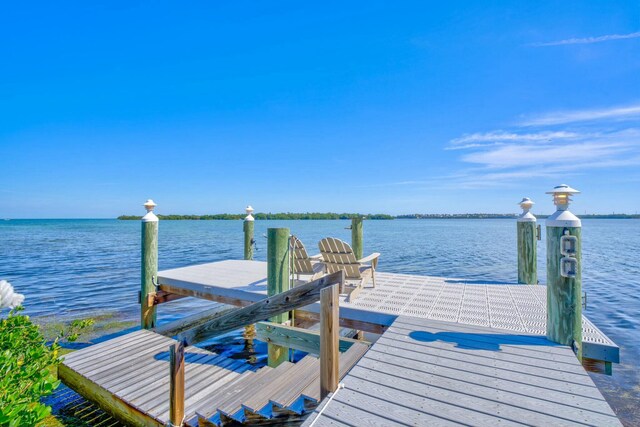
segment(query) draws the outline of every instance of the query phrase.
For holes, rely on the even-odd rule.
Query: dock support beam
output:
[[[245,218],[243,223],[244,239],[244,260],[253,260],[254,233],[254,217],[252,216],[253,208],[249,205],[246,209],[247,216]]]
[[[582,302],[581,279],[581,221],[567,209],[570,201],[569,196],[579,192],[564,184],[554,188],[551,192],[558,210],[546,220],[547,246],[547,322],[546,335],[549,340],[560,344],[572,346],[578,358],[582,361]]]
[[[351,231],[351,245],[357,260],[363,258],[363,217],[360,216],[352,218]]]
[[[267,234],[267,276],[268,296],[272,296],[279,293],[289,290],[290,279],[289,264],[289,242],[290,230],[287,228],[269,228]],[[275,367],[288,360],[289,352],[288,348],[272,344],[268,344],[268,366]],[[270,319],[271,322],[281,324],[289,320],[289,313],[284,313]]]
[[[153,329],[156,325],[156,307],[153,302],[153,296],[157,290],[154,281],[157,276],[158,268],[158,226],[159,222],[158,217],[152,212],[156,205],[150,198],[144,205],[148,213],[142,218],[141,261],[141,291],[140,295],[141,311],[141,329]]]
[[[170,426],[175,427],[179,427],[183,425],[184,417],[184,406],[185,402],[184,395],[185,380],[184,349],[184,343],[180,342],[170,346],[170,399],[169,416]]]
[[[337,284],[321,290],[320,354],[320,381],[321,399],[324,399],[327,395],[336,391],[338,387],[339,377],[339,292]]]
[[[537,221],[535,216],[529,212],[534,202],[527,198],[523,198],[523,200],[519,203],[524,212],[517,218],[517,239],[518,261],[518,283],[523,284],[531,284],[533,285],[538,283],[537,272]]]

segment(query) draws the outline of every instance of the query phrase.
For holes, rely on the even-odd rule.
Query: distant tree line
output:
[[[362,217],[373,220],[387,220],[394,219],[394,216],[383,214],[366,214],[344,213],[257,213],[253,215],[256,220],[339,220],[350,219],[356,217]],[[161,214],[157,216],[162,220],[238,220],[246,218],[246,214],[221,214],[199,215],[163,215]],[[117,218],[120,220],[140,220],[142,216],[126,215],[122,215]]]
[[[410,214],[394,216],[385,214],[365,214],[343,213],[256,213],[254,216],[256,220],[345,220],[360,216],[372,220],[411,219],[514,219],[518,214],[488,214],[484,213],[462,214]],[[161,214],[157,216],[163,220],[240,220],[245,218],[246,214],[221,214],[199,215],[163,215]],[[585,214],[577,216],[584,219],[640,219],[640,214]],[[128,215],[121,215],[116,219],[123,220],[140,220],[142,216]],[[535,214],[537,218],[544,219],[550,215]]]

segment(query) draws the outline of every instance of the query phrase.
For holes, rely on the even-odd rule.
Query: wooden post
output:
[[[324,399],[328,394],[337,391],[339,380],[339,289],[336,284],[321,291],[320,353],[320,381],[321,399]]]
[[[357,260],[363,258],[363,217],[359,216],[352,219],[351,230],[351,245]]]
[[[141,312],[141,329],[153,329],[156,325],[156,308],[154,304],[153,297],[156,291],[154,280],[157,276],[158,266],[158,226],[159,222],[158,217],[152,212],[156,205],[152,200],[148,200],[144,205],[148,213],[142,218],[141,261],[141,290],[140,294]]]
[[[243,224],[244,238],[244,260],[253,260],[254,231],[254,218],[251,213],[255,210],[251,206],[247,206],[246,211],[247,215],[244,220]]]
[[[529,211],[534,202],[527,198],[523,198],[520,204],[524,212],[518,217],[517,224],[517,239],[518,261],[518,283],[525,284],[538,284],[537,273],[537,224],[536,217]]]
[[[267,275],[268,297],[288,290],[290,282],[289,277],[289,242],[290,230],[287,228],[269,228],[267,234]],[[268,344],[268,366],[275,367],[288,360],[289,349],[285,347]],[[285,322],[289,319],[288,313],[283,313],[270,319],[270,321],[281,324]]]
[[[176,427],[182,426],[184,419],[184,384],[185,369],[184,362],[184,342],[179,342],[169,347],[170,353],[170,400],[169,415],[170,425]]]
[[[546,220],[547,246],[547,322],[546,335],[549,340],[560,344],[573,346],[578,358],[582,360],[582,302],[581,279],[581,221],[568,210],[569,196],[578,192],[565,185],[560,185],[552,191],[558,210]]]

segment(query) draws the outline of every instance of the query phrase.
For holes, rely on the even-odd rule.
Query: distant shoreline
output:
[[[513,219],[517,218],[517,214],[484,214],[480,213],[472,214],[419,214],[393,215],[382,214],[320,213],[259,213],[254,214],[255,220],[345,220],[357,217],[373,220],[414,219]],[[244,219],[246,215],[242,214],[215,214],[211,215],[157,215],[161,220],[240,220]],[[583,219],[640,219],[640,214],[586,214],[577,216]],[[119,220],[140,220],[143,216],[133,215],[122,215],[117,218]],[[536,214],[536,218],[545,219],[550,215]]]

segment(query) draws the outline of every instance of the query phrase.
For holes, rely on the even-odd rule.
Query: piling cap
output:
[[[518,203],[522,209],[529,209],[535,204],[530,198],[526,197],[525,197]]]
[[[158,205],[151,199],[148,199],[143,205],[147,211],[147,214],[142,217],[142,221],[145,222],[157,222],[158,220],[157,216],[153,213],[154,208]]]
[[[569,203],[573,200],[569,197],[574,194],[578,194],[581,192],[572,188],[566,184],[562,184],[557,186],[552,190],[545,194],[552,194],[554,203],[557,206],[558,210],[567,210]]]
[[[569,195],[581,193],[577,190],[572,188],[566,184],[561,184],[557,186],[552,190],[545,193],[548,194],[565,194]]]
[[[153,210],[157,205],[152,199],[148,199],[144,204],[145,209],[149,212],[153,211]]]
[[[254,219],[254,217],[252,215],[253,211],[254,213],[254,208],[250,205],[248,205],[245,209],[247,216],[245,217],[245,221],[253,221]]]
[[[556,212],[547,218],[546,223],[547,227],[581,227],[581,220],[568,210],[572,194],[579,194],[579,191],[565,184],[562,184],[557,186],[546,194],[553,194],[553,201],[557,208]]]
[[[528,212],[535,203],[528,197],[524,197],[518,204],[519,204],[523,211],[521,215],[518,218],[518,222],[536,222],[536,217],[532,213]]]

